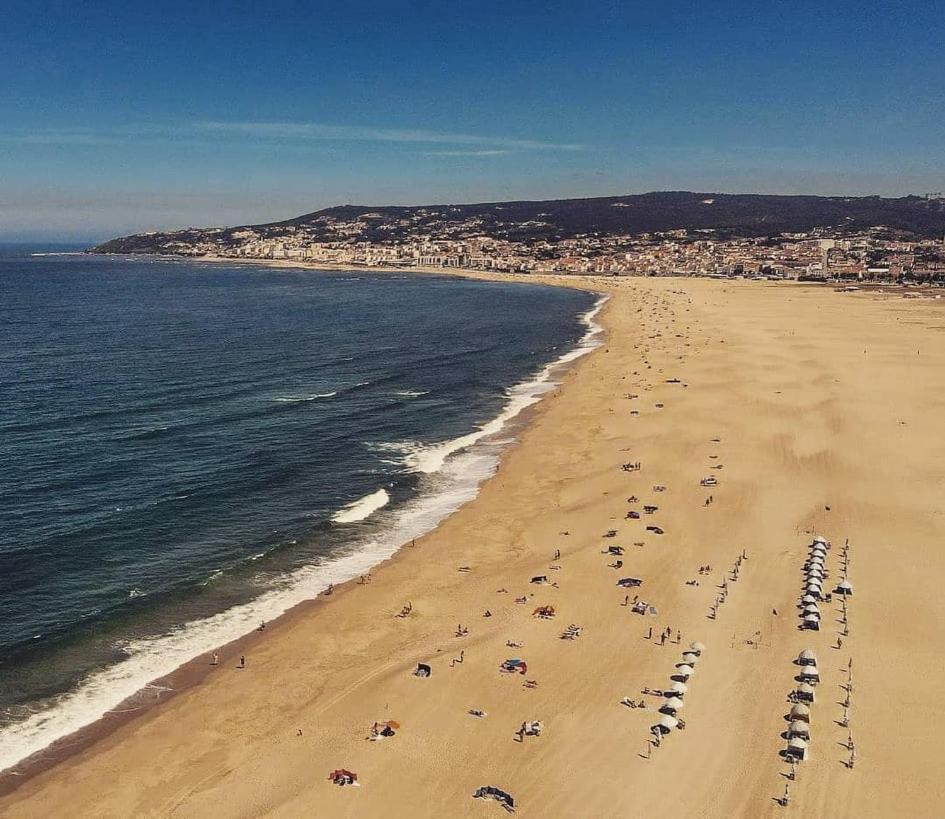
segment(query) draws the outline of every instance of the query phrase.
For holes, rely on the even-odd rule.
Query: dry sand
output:
[[[247,669],[236,671],[234,647],[201,683],[0,797],[0,814],[7,817],[110,816],[501,816],[498,803],[470,798],[476,787],[491,784],[513,793],[520,815],[532,817],[941,815],[945,789],[940,774],[945,692],[941,657],[945,572],[945,434],[945,312],[941,303],[892,301],[801,286],[697,280],[599,280],[591,284],[613,294],[602,316],[608,344],[580,362],[542,404],[477,499],[375,572],[371,585],[353,585],[273,625],[246,648]],[[839,546],[849,537],[854,595],[849,604],[851,634],[837,650],[837,602],[824,605],[824,631],[797,631],[801,566],[813,531],[831,538],[831,581],[839,579]],[[819,653],[822,678],[812,716],[811,758],[800,765],[787,809],[773,801],[784,793],[786,766],[779,756],[798,651],[806,646]],[[657,700],[640,689],[666,687],[683,647],[644,639],[648,627],[681,629],[683,646],[695,639],[707,646],[685,699],[686,730],[673,732],[645,758]],[[839,726],[847,661],[852,658],[855,685],[850,719],[858,758],[848,770],[847,729]],[[615,581],[630,574],[645,579],[637,593],[658,608],[658,616],[633,615]],[[706,617],[727,568],[744,548],[749,556],[715,621]],[[372,723],[383,718],[403,726],[391,740],[366,741]],[[335,787],[325,777],[337,766],[358,772],[362,787]],[[543,736],[515,742],[518,725],[533,718],[544,722]],[[515,655],[528,661],[527,676],[499,674],[500,662]],[[610,544],[626,547],[621,571],[601,551]],[[550,622],[531,616],[539,603],[557,607]],[[629,521],[625,512],[658,504],[658,513]],[[584,627],[578,640],[559,639],[570,622]],[[418,660],[433,666],[429,680],[411,675]],[[619,704],[624,695],[648,701],[647,711]],[[544,573],[559,587],[528,584]],[[560,570],[549,569],[555,548],[561,549]],[[706,475],[718,476],[717,488],[699,486]],[[629,461],[641,461],[639,473],[620,470]],[[458,623],[469,627],[468,637],[453,637]],[[466,714],[473,707],[489,713],[483,720]],[[395,617],[409,599],[412,615]]]

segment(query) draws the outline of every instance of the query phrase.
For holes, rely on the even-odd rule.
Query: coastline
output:
[[[206,658],[216,649],[224,663],[247,651],[295,618],[304,617],[325,602],[325,582],[316,593],[294,602],[266,623],[266,634],[261,634],[247,623],[246,632],[228,641],[208,645],[207,650],[188,658],[168,672],[156,676],[95,719],[57,738],[0,772],[0,797],[13,793],[33,777],[90,748],[120,728],[139,719],[202,682],[211,674]],[[524,381],[509,387],[509,397],[500,413],[456,442],[443,442],[453,447],[440,457],[447,458],[498,436],[508,440],[498,447],[497,463],[491,473],[474,482],[472,497],[477,494],[482,483],[492,478],[509,448],[516,446],[516,437],[549,390],[553,389],[578,361],[599,345],[593,338],[603,330],[594,320],[606,303],[607,296],[597,288],[564,284],[572,288],[595,294],[598,301],[580,317],[588,329],[573,347]],[[348,266],[328,267],[281,263],[277,260],[244,260],[250,264],[263,267],[352,272]],[[410,537],[392,544],[389,554],[358,567],[359,571],[372,571],[397,558]],[[480,276],[477,271],[461,270],[454,274],[465,278],[516,283],[530,283],[511,276]],[[349,577],[333,584],[332,599],[349,592],[360,572],[349,573]],[[513,395],[522,388],[536,390],[532,395],[524,395],[524,405],[515,408]],[[200,260],[212,263],[244,263],[221,257],[208,257]],[[408,274],[415,271],[385,267],[377,272]],[[421,275],[436,275],[439,271],[433,268],[419,270]],[[459,510],[472,498],[460,502]],[[438,527],[446,518],[441,518],[433,527]],[[446,513],[447,517],[456,513],[455,509]],[[551,282],[530,282],[547,285]]]
[[[819,288],[696,280],[607,280],[598,283],[612,294],[602,318],[608,345],[583,358],[530,413],[520,435],[474,500],[374,571],[372,584],[348,586],[251,637],[244,672],[227,663],[205,680],[0,798],[4,815],[299,815],[314,808],[331,816],[493,815],[496,808],[470,799],[473,789],[488,784],[510,791],[524,816],[625,815],[780,816],[785,695],[794,684],[793,658],[804,646],[816,649],[822,665],[811,752],[792,787],[792,801],[813,816],[929,815],[944,796],[932,751],[945,724],[936,677],[919,690],[907,681],[937,660],[937,635],[945,613],[937,588],[945,566],[938,544],[944,534],[937,488],[945,478],[938,399],[945,385],[945,348],[938,305],[845,298]],[[852,544],[852,632],[838,650],[834,605],[820,633],[799,633],[794,609],[803,557],[813,532]],[[665,683],[682,647],[645,639],[648,624],[707,645],[686,701],[686,732],[675,732],[651,758],[645,742],[655,709],[628,710],[619,699]],[[609,542],[626,548],[627,573],[645,579],[640,591],[660,612],[650,618],[630,614],[604,552]],[[855,771],[846,769],[837,692],[848,659],[857,676],[852,725],[859,755]],[[718,620],[705,616],[726,569],[743,548],[750,558]],[[625,517],[630,495],[657,506],[662,536]],[[507,656],[525,657],[535,689],[496,671]],[[403,728],[384,744],[365,741],[371,722],[395,718]],[[332,788],[324,775],[339,766],[359,772],[362,788]],[[544,720],[546,735],[518,744],[513,733],[523,718]],[[705,507],[701,476],[719,475],[714,504]],[[531,617],[532,606],[550,603],[559,610],[553,623]],[[569,622],[584,627],[580,640],[558,638]],[[418,661],[432,665],[430,680],[411,676]],[[549,573],[559,586],[529,584],[529,577]],[[910,615],[907,637],[892,616],[903,610]],[[560,572],[548,567],[554,548],[561,548]],[[470,627],[468,637],[453,637],[457,621]],[[410,618],[395,616],[408,599],[414,606]],[[627,461],[643,463],[639,473],[619,469]],[[489,712],[481,721],[467,715],[469,707]],[[518,594],[533,595],[525,607],[511,601]]]

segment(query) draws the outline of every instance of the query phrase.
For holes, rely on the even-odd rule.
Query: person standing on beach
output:
[[[212,655],[211,666],[217,666],[219,662],[219,658],[218,653],[214,652]]]
[[[239,668],[243,669],[244,667],[245,669],[245,655],[241,655],[240,657],[240,661]]]

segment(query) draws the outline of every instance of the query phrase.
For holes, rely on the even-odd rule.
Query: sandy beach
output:
[[[494,786],[513,795],[517,814],[530,817],[938,815],[945,791],[939,772],[945,717],[939,652],[945,615],[944,488],[945,305],[796,285],[687,279],[585,279],[576,283],[611,295],[601,314],[607,341],[576,364],[540,404],[476,499],[373,572],[370,583],[350,583],[222,652],[218,668],[201,661],[186,691],[124,723],[0,797],[3,817],[502,816],[498,802],[471,797],[478,787]],[[821,631],[799,631],[804,560],[814,534],[830,539],[825,593],[842,578],[842,545],[849,542],[848,634],[843,637],[839,596],[821,604]],[[809,754],[791,782],[781,755],[798,667],[792,660],[806,647],[817,653],[821,678],[811,710]],[[673,730],[653,748],[651,729],[665,690],[691,641],[705,644],[684,698],[685,730]],[[340,767],[357,773],[360,787],[337,787],[327,775]],[[395,736],[369,741],[372,724],[398,722]],[[526,661],[527,673],[502,673],[499,666],[510,657]],[[541,721],[541,736],[515,736],[523,721]],[[650,605],[642,615],[623,603],[636,595]],[[539,605],[555,608],[552,619],[533,616]],[[639,588],[617,586],[626,577],[642,578]],[[431,667],[427,679],[413,675],[419,662]],[[571,624],[581,627],[573,640],[561,637]],[[729,571],[744,552],[735,581]]]

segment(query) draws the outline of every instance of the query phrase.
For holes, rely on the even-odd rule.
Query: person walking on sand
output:
[[[662,633],[660,637],[660,645],[664,647],[666,639],[666,634]]]
[[[651,640],[649,639],[652,639],[653,630],[651,625],[648,630],[648,633],[646,639]]]
[[[211,663],[211,666],[217,666],[219,663],[219,657],[218,655],[215,651],[212,655]]]
[[[244,668],[246,663],[245,659],[245,655],[241,655],[240,657],[240,661],[239,668],[243,669]]]

